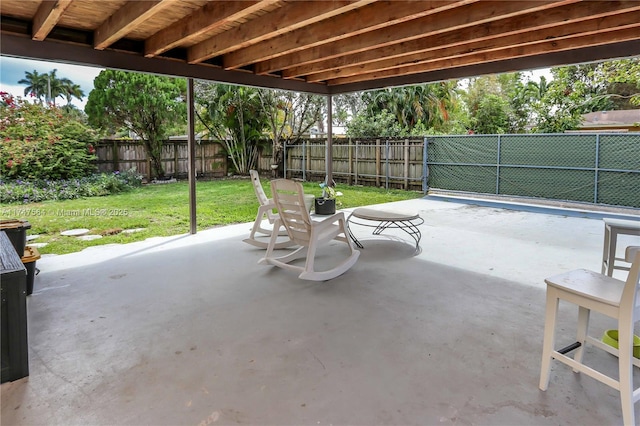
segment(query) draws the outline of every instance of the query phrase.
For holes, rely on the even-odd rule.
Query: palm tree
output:
[[[24,96],[32,96],[41,101],[43,97],[47,97],[47,74],[40,74],[35,70],[32,72],[25,71],[25,78],[18,81],[18,84],[24,84],[28,86],[24,90]]]
[[[63,91],[64,91],[62,95],[66,98],[68,104],[70,104],[73,98],[80,100],[84,97],[84,93],[80,86],[80,85],[74,83],[70,80],[66,78],[61,79]]]
[[[424,123],[427,127],[433,127],[446,122],[449,118],[449,112],[453,107],[455,96],[455,82],[440,83],[411,86],[381,90],[373,92],[368,99],[370,111],[376,113],[385,110],[394,115],[401,126],[406,129],[411,129],[420,122]]]
[[[73,84],[70,80],[65,78],[59,79],[56,74],[58,69],[52,69],[47,76],[47,103],[51,103],[55,106],[55,99],[58,97],[66,97],[65,85]]]
[[[84,93],[79,85],[75,84],[70,79],[57,77],[57,69],[54,69],[46,74],[40,74],[35,70],[32,72],[25,72],[25,78],[17,82],[20,84],[26,84],[27,86],[24,91],[25,96],[31,95],[40,101],[44,98],[47,103],[51,103],[55,104],[56,97],[61,97],[66,98],[68,105],[73,98],[82,99]]]

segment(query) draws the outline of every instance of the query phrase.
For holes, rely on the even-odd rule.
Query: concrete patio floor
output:
[[[390,204],[418,210],[423,218],[421,253],[415,256],[409,236],[372,237],[370,228],[353,227],[365,247],[356,265],[342,276],[327,282],[304,282],[291,272],[256,264],[264,252],[241,241],[248,235],[250,224],[233,225],[170,238],[155,238],[140,243],[95,247],[76,254],[44,257],[36,264],[41,271],[28,302],[30,377],[1,385],[1,425],[201,425],[224,424],[293,425],[471,425],[598,425],[622,423],[618,392],[555,363],[548,392],[538,390],[545,295],[544,277],[575,268],[600,269],[603,235],[601,219],[536,213],[440,201],[428,198]],[[577,308],[561,305],[559,346],[573,342]],[[590,349],[584,359],[608,372],[617,371],[615,357]],[[595,315],[592,322],[593,335],[615,326],[613,320]],[[334,245],[321,251],[326,261],[333,260],[341,247]],[[640,243],[640,238],[623,236],[618,247]]]

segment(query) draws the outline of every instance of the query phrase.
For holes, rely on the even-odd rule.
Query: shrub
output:
[[[39,202],[47,200],[60,200],[73,199],[85,197],[102,196],[128,191],[133,188],[141,186],[142,178],[134,169],[126,172],[103,173],[81,178],[62,180],[6,180],[0,179],[0,203],[24,203]]]
[[[0,173],[3,178],[20,179],[72,179],[87,176],[95,171],[95,150],[93,145],[97,140],[96,133],[73,116],[64,113],[60,108],[31,103],[19,98],[15,99],[5,92],[0,92]]]

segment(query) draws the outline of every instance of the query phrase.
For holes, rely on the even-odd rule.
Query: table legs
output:
[[[382,220],[376,225],[369,225],[351,221],[351,217],[350,215],[347,221],[349,235],[358,248],[364,248],[362,244],[355,236],[351,230],[351,224],[355,224],[374,227],[373,235],[380,235],[385,230],[389,228],[394,228],[403,230],[406,233],[416,242],[416,252],[419,252],[420,248],[421,232],[418,227],[418,225],[424,222],[417,223],[409,220],[404,221],[400,220]]]

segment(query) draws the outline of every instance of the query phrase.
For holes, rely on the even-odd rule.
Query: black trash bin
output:
[[[10,219],[6,220],[0,220],[0,230],[5,231],[5,232],[19,256],[22,256],[25,249],[26,244],[27,230],[31,228],[31,225],[28,221],[15,219]]]

